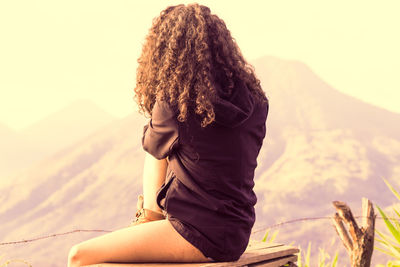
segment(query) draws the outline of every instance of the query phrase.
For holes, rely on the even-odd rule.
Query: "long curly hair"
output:
[[[244,58],[236,42],[232,37],[223,20],[211,13],[208,7],[195,3],[195,4],[171,6],[162,11],[158,17],[154,18],[151,27],[143,45],[142,53],[138,60],[134,100],[138,103],[140,113],[151,115],[156,98],[166,100],[179,114],[177,118],[180,122],[184,122],[187,118],[189,112],[193,112],[201,117],[201,126],[205,127],[215,121],[215,116],[213,104],[218,97],[228,99],[235,89],[235,85],[239,79],[245,83],[256,100],[263,101],[269,101],[261,87],[252,67]],[[216,83],[222,85],[217,87]]]

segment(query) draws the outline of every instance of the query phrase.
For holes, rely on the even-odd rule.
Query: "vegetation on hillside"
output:
[[[399,210],[392,206],[392,213],[389,217],[379,206],[376,206],[379,212],[383,218],[387,229],[386,229],[388,233],[384,233],[380,231],[376,230],[376,232],[380,238],[376,237],[375,240],[381,245],[374,247],[378,250],[392,257],[392,259],[387,262],[386,267],[400,267],[400,214]],[[400,201],[400,195],[388,181],[384,179],[385,183],[397,199]],[[379,267],[384,266],[380,264]]]
[[[393,206],[390,216],[377,205],[375,205],[383,219],[386,226],[386,233],[376,229],[375,230],[378,236],[375,237],[375,241],[380,245],[375,247],[375,249],[388,255],[392,258],[385,265],[381,264],[376,265],[376,267],[400,267],[400,209]],[[338,266],[338,251],[333,258],[323,249],[319,248],[318,260],[316,264],[311,263],[311,244],[310,242],[306,251],[300,249],[297,263],[298,267],[312,267],[316,266],[321,267],[334,267]],[[268,229],[262,240],[264,242],[272,243],[277,238],[278,230],[271,234]],[[385,179],[383,179],[387,186],[396,198],[400,201],[400,193]]]

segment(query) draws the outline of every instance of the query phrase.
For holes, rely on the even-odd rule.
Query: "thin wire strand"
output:
[[[0,243],[0,246],[20,244],[23,243],[27,243],[36,241],[53,237],[61,236],[75,233],[80,232],[103,232],[105,233],[112,232],[111,230],[93,229],[78,229],[76,230],[68,231],[68,232],[52,234],[38,237],[35,238],[16,241],[6,242]],[[271,225],[267,226],[264,226],[256,230],[253,230],[251,234],[253,234],[271,229],[280,227],[284,225],[289,224],[306,221],[310,221],[323,220],[331,219],[334,217],[330,216],[323,216],[321,217],[315,217],[299,218],[286,221]],[[400,219],[396,218],[392,218],[388,217],[389,220],[395,220],[400,222]],[[378,216],[375,218],[380,219],[385,219],[382,217]],[[353,216],[356,218],[362,218],[362,216]]]
[[[264,226],[256,230],[253,230],[251,234],[254,234],[259,232],[264,231],[275,228],[280,227],[284,225],[299,222],[306,221],[325,220],[329,219],[333,219],[335,217],[329,216],[323,216],[319,217],[315,217],[299,218],[282,222],[268,226]],[[391,220],[398,221],[400,222],[400,219],[398,218],[387,217],[387,219]],[[363,218],[363,216],[355,216],[353,217],[358,219],[360,218]],[[376,219],[381,219],[383,220],[384,218],[380,216],[377,216]]]
[[[268,226],[264,226],[257,230],[252,231],[252,234],[271,229],[283,226],[284,225],[298,222],[307,221],[313,221],[315,220],[330,219],[334,217],[330,217],[326,216],[327,217],[317,217],[299,218],[282,222]]]
[[[36,241],[49,238],[52,237],[54,237],[66,235],[79,232],[112,232],[109,230],[100,230],[96,229],[84,230],[79,229],[75,230],[69,231],[68,232],[52,234],[38,237],[30,239],[23,240],[17,241],[6,242],[0,243],[0,246],[7,245],[12,245],[16,244],[25,243]]]

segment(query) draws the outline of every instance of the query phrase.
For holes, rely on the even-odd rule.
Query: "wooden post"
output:
[[[350,257],[351,267],[369,267],[371,263],[371,259],[373,251],[374,237],[375,215],[372,203],[368,199],[364,198],[362,200],[362,226],[359,228],[350,209],[346,203],[338,201],[334,201],[333,204],[337,211],[334,216],[333,220],[335,228],[345,247]],[[346,230],[343,222],[347,224],[349,231]],[[348,231],[350,235],[349,237]]]

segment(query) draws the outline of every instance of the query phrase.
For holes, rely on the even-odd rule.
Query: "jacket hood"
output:
[[[249,91],[248,86],[242,81],[236,82],[236,84],[232,94],[229,99],[218,97],[214,105],[215,118],[215,122],[222,125],[233,128],[238,126],[245,122],[253,113],[255,103],[253,97]],[[220,88],[219,84],[215,85]]]

